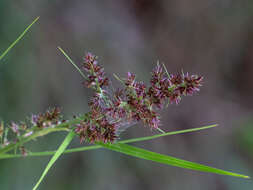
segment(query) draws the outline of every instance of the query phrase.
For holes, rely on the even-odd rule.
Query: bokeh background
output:
[[[76,63],[81,63],[85,52],[90,51],[99,56],[100,61],[108,75],[117,74],[122,77],[129,71],[136,73],[139,80],[149,81],[150,73],[158,60],[164,62],[171,74],[182,71],[205,76],[204,85],[196,96],[183,98],[180,105],[172,105],[162,113],[162,129],[169,131],[197,127],[218,122],[219,128],[188,134],[171,136],[134,145],[157,152],[253,176],[253,100],[253,2],[249,0],[240,1],[236,0],[120,0],[116,1],[82,0],[15,0],[11,1],[0,0],[0,52],[4,51],[35,17],[40,16],[40,20],[25,37],[0,63],[0,118],[6,122],[22,120],[33,113],[43,112],[49,107],[58,106],[62,107],[65,117],[70,118],[74,115],[88,111],[87,103],[92,92],[81,85],[82,79],[76,70],[71,66],[56,48],[61,45]],[[155,189],[186,190],[249,190],[253,189],[253,181],[197,172],[163,165],[130,157],[103,149],[63,155],[49,173],[39,189],[70,190],[84,189],[95,190],[151,190]],[[47,164],[49,157],[0,160],[0,190],[24,190],[31,189]],[[31,150],[38,151],[55,149],[63,139],[65,134],[51,134],[32,143]],[[139,123],[122,134],[121,139],[155,134]],[[80,146],[77,138],[70,146],[74,147]]]

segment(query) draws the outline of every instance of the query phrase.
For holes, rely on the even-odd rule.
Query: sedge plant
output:
[[[44,113],[32,114],[27,122],[12,122],[6,126],[2,120],[0,123],[0,159],[6,159],[37,156],[52,156],[41,176],[35,184],[33,190],[37,189],[56,160],[63,154],[92,150],[102,148],[128,155],[134,157],[164,164],[198,171],[243,178],[249,178],[249,176],[223,170],[157,153],[130,145],[129,143],[145,141],[166,136],[187,133],[212,128],[218,126],[214,124],[202,127],[176,131],[168,132],[161,129],[161,122],[160,111],[172,104],[179,104],[183,96],[190,96],[198,92],[202,84],[203,77],[186,73],[173,74],[169,74],[164,64],[157,63],[151,74],[150,84],[146,85],[141,81],[137,81],[135,74],[128,72],[125,77],[120,77],[114,74],[114,77],[118,80],[122,87],[117,89],[112,88],[112,83],[104,72],[104,68],[98,62],[98,57],[90,53],[86,54],[83,61],[80,65],[75,64],[73,61],[61,47],[58,47],[59,50],[71,64],[75,67],[82,77],[83,81],[82,85],[93,90],[94,93],[89,103],[90,111],[68,120],[64,119],[58,107],[49,109]],[[62,143],[56,151],[34,152],[25,148],[25,144],[53,132],[63,132],[68,133]],[[141,122],[153,131],[157,131],[157,135],[124,140],[119,140],[120,133],[128,128]],[[88,146],[81,146],[77,148],[66,149],[74,137],[79,137],[81,145],[84,141],[92,144]],[[9,51],[25,34],[38,19],[37,17],[0,57],[0,61]]]

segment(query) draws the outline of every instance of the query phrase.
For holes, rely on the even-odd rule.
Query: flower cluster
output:
[[[32,114],[32,115],[28,122],[21,122],[17,123],[13,122],[8,126],[10,127],[4,127],[3,122],[0,123],[0,146],[3,147],[7,146],[11,143],[16,143],[22,138],[28,137],[34,133],[34,131],[39,130],[50,127],[53,127],[65,121],[60,121],[61,116],[60,115],[60,109],[58,108],[53,108],[48,110],[44,113],[36,114],[38,115]],[[26,151],[24,147],[19,147],[20,149],[21,154],[25,156],[27,152]],[[13,134],[9,135],[9,128],[12,133]],[[9,140],[10,137],[13,140]]]
[[[141,120],[144,124],[148,125],[152,128],[158,129],[160,121],[159,116],[157,112],[153,110],[152,103],[149,98],[148,95],[146,85],[142,82],[137,82],[135,79],[135,75],[129,72],[128,73],[127,77],[125,80],[125,89],[123,90],[125,93],[125,97],[126,97],[124,102],[126,106],[127,117],[130,121],[132,120],[137,122]]]
[[[158,130],[161,125],[158,111],[162,109],[166,103],[179,103],[182,96],[192,95],[194,92],[199,91],[203,78],[196,75],[191,75],[182,73],[174,75],[168,73],[165,67],[158,64],[151,73],[150,85],[146,86],[143,81],[137,81],[135,74],[128,72],[126,78],[120,78],[115,75],[113,76],[122,83],[123,87],[115,90],[106,76],[103,68],[99,65],[97,56],[87,53],[84,59],[84,63],[80,66],[86,73],[85,79],[84,83],[86,87],[93,89],[95,92],[89,103],[90,111],[82,119],[75,122],[73,129],[80,138],[80,142],[86,141],[91,143],[100,141],[105,143],[109,142],[111,143],[115,142],[122,131],[140,121],[145,125]],[[21,138],[30,136],[37,130],[42,130],[49,127],[55,127],[62,122],[59,108],[48,109],[45,113],[33,114],[28,122],[23,122],[19,123],[11,122],[10,126],[6,128],[0,122],[0,145],[3,147],[11,143],[18,142]],[[8,129],[12,132],[12,138],[14,135],[14,141],[8,141]],[[24,147],[19,147],[22,154],[26,155],[27,153]]]
[[[60,123],[59,118],[60,120],[60,109],[57,107],[46,111],[45,113],[41,113],[37,115],[35,115],[33,114],[31,118],[31,123],[39,128],[43,128],[58,124]]]
[[[85,141],[92,142],[100,141],[107,142],[114,142],[118,137],[119,133],[128,127],[140,121],[154,129],[159,129],[160,123],[160,117],[157,111],[163,108],[165,102],[178,104],[180,101],[182,96],[192,95],[194,92],[199,91],[203,78],[196,75],[191,75],[182,73],[174,75],[167,72],[166,68],[158,64],[152,72],[152,76],[150,82],[150,86],[148,87],[142,82],[136,81],[136,76],[128,71],[126,78],[121,79],[115,75],[116,78],[123,84],[123,88],[115,90],[109,88],[109,80],[105,75],[104,70],[98,63],[97,57],[87,52],[83,66],[82,67],[88,74],[87,78],[85,82],[86,86],[95,90],[95,94],[92,98],[89,104],[91,110],[86,118],[76,126],[75,131],[80,137],[81,142]]]
[[[183,74],[185,73],[173,75],[163,71],[163,69],[160,65],[156,65],[158,66],[154,70],[153,69],[151,81],[150,79],[151,86],[149,89],[148,94],[151,98],[151,102],[157,106],[157,108],[162,108],[162,107],[164,100],[168,99],[169,103],[174,103],[178,104],[180,102],[182,95],[186,96],[188,95],[192,95],[194,92],[199,91],[199,87],[201,86],[201,82],[204,78],[196,75]]]
[[[116,130],[115,123],[109,122],[105,116],[100,116],[100,114],[91,112],[88,115],[83,121],[76,125],[75,131],[80,137],[80,142],[82,142],[85,140],[90,142],[94,142],[101,141],[105,143],[109,142],[113,142],[116,137]]]
[[[94,55],[88,52],[84,58],[84,62],[82,66],[82,67],[88,74],[87,79],[84,84],[89,88],[99,89],[103,87],[108,85],[108,79],[109,78],[105,77],[104,69],[98,65],[97,56]]]

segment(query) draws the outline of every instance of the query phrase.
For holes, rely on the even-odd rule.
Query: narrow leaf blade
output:
[[[58,47],[58,48],[61,52],[67,59],[77,70],[84,79],[88,79],[87,78],[81,70],[74,62],[67,54],[61,47]]]
[[[39,180],[34,187],[33,190],[36,190],[48,172],[49,170],[60,156],[65,150],[72,140],[75,135],[76,134],[72,131],[68,133],[68,134],[60,146],[51,159],[47,165]]]
[[[144,141],[150,140],[166,136],[180,134],[193,132],[207,129],[216,127],[219,125],[215,124],[210,125],[197,128],[194,128],[182,130],[166,132],[161,134],[154,135],[152,136],[142,137],[131,139],[120,141],[118,142],[121,143],[130,143]]]
[[[97,143],[101,146],[108,149],[128,155],[135,157],[160,163],[164,164],[183,168],[188,169],[205,172],[218,174],[221,175],[226,175],[243,178],[249,178],[249,176],[247,176],[219,169],[196,163],[188,161],[165,155],[164,155],[146,150],[125,144],[117,143],[119,144],[109,144]]]
[[[131,143],[145,141],[154,139],[166,136],[174,135],[179,134],[194,132],[211,128],[218,126],[217,124],[212,124],[214,125],[210,125],[197,128],[194,128],[182,130],[167,132],[163,134],[159,134],[145,137],[134,138],[120,141],[117,143]],[[87,146],[76,148],[64,150],[63,154],[68,153],[70,153],[84,151],[97,149],[102,147],[98,145],[90,145],[92,146]],[[27,154],[27,157],[34,156],[48,156],[52,155],[57,151],[46,151],[42,152],[32,152]],[[0,159],[4,159],[13,158],[23,157],[23,155],[21,154],[6,154],[1,152],[1,149],[0,151]],[[6,152],[7,152],[7,150],[3,151]],[[24,143],[22,142],[21,142],[22,144]]]
[[[1,58],[2,60],[4,56],[18,43],[24,36],[29,30],[32,26],[34,24],[38,21],[39,17],[38,17],[26,28],[14,42],[1,54],[3,55],[0,55],[0,60],[1,62]]]

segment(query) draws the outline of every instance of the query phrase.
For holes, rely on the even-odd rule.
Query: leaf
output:
[[[16,45],[23,37],[29,30],[32,26],[34,24],[38,21],[39,17],[38,17],[26,28],[16,40],[4,51],[0,57],[0,62],[2,58]]]
[[[61,47],[58,47],[58,48],[61,52],[73,66],[74,66],[84,79],[88,79],[87,78],[84,74],[80,69],[74,62],[67,54]]]
[[[134,147],[132,148],[136,149],[130,151],[128,150],[123,147],[124,143],[129,143],[138,142],[142,141],[149,140],[165,136],[179,134],[192,132],[215,127],[218,125],[208,125],[210,126],[206,126],[202,127],[176,131],[170,132],[164,133],[166,134],[161,134],[145,137],[130,139],[117,142],[119,143],[109,145],[101,143],[102,144],[95,145],[76,148],[66,150],[62,153],[70,153],[83,151],[90,150],[98,149],[102,147],[110,149],[119,152],[136,157],[157,162],[170,165],[189,169],[207,172],[215,173],[223,175],[231,175],[237,177],[249,178],[248,176],[240,175],[242,174],[237,174],[218,169],[187,161],[182,160],[168,156],[152,152],[142,149]],[[27,157],[28,156],[48,156],[56,153],[54,152],[56,151],[46,151],[44,152],[38,152],[28,153]],[[17,155],[11,154],[0,154],[0,159],[11,158],[22,157],[22,155],[21,154]],[[127,145],[128,147],[133,147],[131,146]],[[117,149],[116,147],[112,146],[117,146]]]
[[[162,137],[167,136],[173,135],[186,133],[198,131],[206,129],[213,128],[217,126],[217,124],[213,124],[215,125],[210,125],[197,128],[188,129],[169,132],[163,133],[165,134],[160,134],[146,137],[142,137],[124,140],[122,141],[117,142],[119,143],[131,143],[145,141],[154,139]],[[101,146],[97,145],[90,145],[92,146],[88,146],[70,149],[64,151],[63,154],[68,153],[78,152],[83,151],[92,150],[101,148]],[[52,155],[57,151],[46,151],[42,152],[32,152],[27,154],[27,157],[32,156],[47,156]],[[0,159],[14,158],[23,157],[23,155],[21,154],[6,154],[2,153],[1,155],[1,149],[0,151]],[[53,129],[57,129],[59,128],[55,128]],[[6,151],[7,150],[3,151],[6,152]]]
[[[145,137],[136,138],[127,140],[120,141],[119,143],[129,143],[143,141],[149,140],[157,138],[166,136],[179,134],[193,132],[202,130],[216,127],[219,125],[215,124],[212,124],[214,125],[202,126],[204,127],[194,128],[188,129],[175,131],[169,132],[164,133],[156,135]]]
[[[48,172],[49,170],[60,156],[64,151],[70,143],[75,135],[76,134],[72,131],[68,133],[68,134],[60,146],[51,159],[47,165],[39,180],[34,187],[33,190],[36,190]]]
[[[116,144],[110,144],[96,143],[99,145],[105,148],[118,152],[135,157],[160,163],[178,167],[205,172],[218,174],[221,175],[226,175],[243,178],[248,178],[250,177],[244,175],[231,172],[215,168],[192,162],[176,158],[170,156],[164,155],[139,148],[125,144],[120,143]]]

